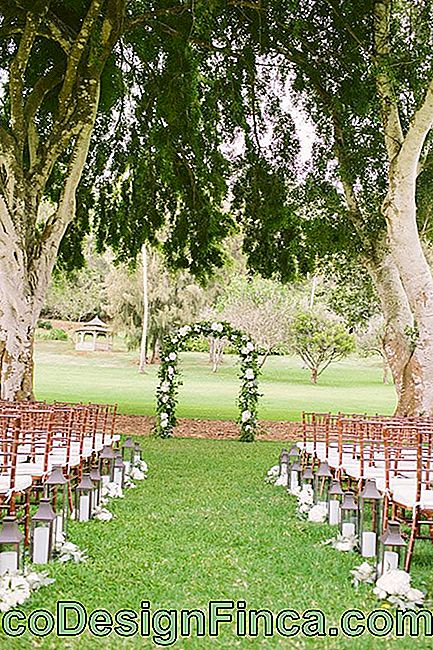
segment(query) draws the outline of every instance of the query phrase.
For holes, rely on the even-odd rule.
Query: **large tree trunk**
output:
[[[106,61],[122,31],[125,0],[92,0],[77,30],[64,32],[60,44],[64,58],[31,85],[32,75],[27,74],[41,33],[56,41],[63,29],[46,30],[51,20],[49,3],[37,3],[25,10],[25,24],[22,30],[18,29],[7,81],[8,89],[8,110],[0,127],[0,397],[8,400],[33,399],[33,339],[35,326],[43,304],[60,244],[68,226],[75,217],[76,193],[86,160],[99,102],[100,77]],[[38,111],[44,112],[45,97],[53,93],[53,109],[47,111],[45,118],[39,119]],[[58,189],[56,204],[51,200],[53,171]],[[43,210],[49,201],[49,212]]]
[[[27,311],[18,315],[2,295],[0,301],[0,397],[4,400],[33,400],[33,348],[34,326],[33,315]]]
[[[418,173],[422,167],[421,154],[426,139],[433,125],[433,80],[426,86],[424,96],[403,129],[401,117],[400,94],[396,91],[394,78],[390,71],[389,57],[392,52],[391,26],[393,6],[391,0],[382,0],[374,3],[374,38],[376,65],[376,84],[381,107],[384,141],[389,161],[388,182],[388,192],[382,208],[387,225],[390,247],[396,265],[413,315],[416,328],[412,334],[414,353],[411,362],[411,379],[413,386],[413,414],[433,415],[433,277],[422,249],[416,219],[416,185]]]
[[[391,248],[414,318],[416,328],[413,332],[414,357],[412,361],[411,376],[414,406],[411,414],[433,415],[433,280],[431,271],[423,253],[417,228],[414,184],[407,183],[407,173],[402,169],[397,176],[403,175],[403,180],[393,177],[388,200],[385,205],[385,215],[387,219]]]
[[[417,401],[419,397],[415,392],[414,372],[418,366],[417,356],[419,351],[414,347],[408,333],[413,329],[413,315],[397,267],[391,253],[382,245],[377,251],[376,257],[364,260],[378,294],[385,322],[385,328],[383,340],[383,347],[392,375],[397,395],[396,415],[412,415],[418,412],[420,407]]]

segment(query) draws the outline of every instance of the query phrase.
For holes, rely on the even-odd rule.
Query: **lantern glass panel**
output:
[[[293,445],[289,453],[289,465],[291,466],[295,461],[299,461],[300,459],[300,450],[298,446],[297,445]]]
[[[340,525],[341,521],[341,501],[343,493],[339,480],[332,480],[328,492],[328,521],[330,525]]]
[[[382,531],[383,507],[383,500],[382,496],[378,491],[374,480],[367,480],[363,490],[360,494],[358,502],[359,512],[359,523],[358,527],[359,535],[359,545],[362,557],[377,557],[380,536]]]
[[[322,503],[327,504],[328,500],[328,494],[330,483],[332,476],[327,462],[323,461],[320,465],[314,476],[314,503]]]
[[[358,509],[355,501],[354,494],[351,492],[344,493],[340,511],[341,513],[340,531],[342,536],[347,537],[355,536],[357,533]]]
[[[301,478],[302,470],[301,465],[299,461],[294,461],[290,468],[290,472],[288,476],[288,488],[293,491],[299,488],[301,484]]]
[[[31,521],[31,530],[30,534],[32,562],[36,564],[47,564],[51,558],[52,554],[53,545],[55,541],[55,526],[56,516],[51,506],[49,499],[42,498],[38,509]]]
[[[22,546],[23,536],[18,527],[15,516],[6,516],[3,520],[2,527],[0,531],[0,574],[2,575],[9,571],[15,571],[20,569],[21,561],[23,550]]]
[[[389,521],[387,529],[380,539],[378,565],[378,574],[381,575],[386,572],[393,569],[402,569],[403,567],[406,543],[401,535],[400,524],[395,521]]]
[[[288,464],[289,458],[288,451],[284,448],[281,452],[279,460],[279,475],[286,475],[288,470]]]
[[[125,464],[125,470],[128,474],[133,463],[134,443],[131,438],[127,438],[124,442],[122,449],[122,457]]]
[[[139,443],[138,442],[134,444],[133,463],[134,464],[140,463],[138,462],[142,460],[142,451]]]
[[[107,446],[103,448],[103,449],[100,455],[100,463],[99,468],[102,479],[102,487],[113,481],[114,467],[115,454],[111,447]]]
[[[76,519],[81,522],[88,521],[92,516],[93,507],[92,509],[93,501],[92,497],[94,490],[94,485],[90,478],[89,474],[84,474],[80,482],[76,488]]]
[[[91,469],[89,475],[95,487],[94,491],[92,493],[92,513],[96,506],[100,506],[101,496],[102,478],[98,467]]]
[[[311,467],[307,467],[302,473],[302,477],[301,481],[302,483],[302,487],[304,487],[309,486],[313,488],[314,475],[313,471]]]
[[[54,467],[50,475],[44,485],[44,497],[49,499],[56,516],[55,527],[55,531],[54,535],[56,542],[62,542],[67,534],[67,526],[69,511],[69,504],[68,481],[65,477],[61,467]]]
[[[116,458],[114,463],[113,476],[113,480],[118,486],[123,487],[124,482],[125,468],[125,464],[120,456]]]

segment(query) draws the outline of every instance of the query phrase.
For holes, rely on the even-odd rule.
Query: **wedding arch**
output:
[[[240,434],[240,441],[253,441],[257,428],[257,405],[259,396],[257,379],[259,372],[257,347],[251,338],[246,333],[234,328],[228,322],[214,322],[205,321],[181,327],[165,338],[161,355],[161,363],[158,376],[159,380],[156,394],[157,402],[157,412],[156,435],[163,438],[170,437],[176,424],[175,412],[177,401],[177,389],[181,382],[179,375],[179,354],[189,340],[203,335],[208,337],[225,338],[235,346],[240,357],[240,370],[241,390],[238,398]]]

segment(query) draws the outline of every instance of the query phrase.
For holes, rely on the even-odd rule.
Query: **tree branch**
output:
[[[433,125],[433,79],[428,87],[422,103],[416,111],[413,116],[403,142],[398,158],[398,164],[412,170],[412,175],[418,176],[418,163],[425,140],[429,132]]]
[[[384,128],[385,142],[390,162],[394,160],[399,153],[403,140],[403,134],[397,101],[395,95],[392,80],[389,73],[389,57],[391,49],[390,44],[390,28],[391,0],[375,0],[374,5],[374,40],[375,58],[378,69],[376,76],[376,83],[379,97],[381,102],[382,118]]]
[[[169,15],[180,15],[186,11],[191,7],[191,3],[189,2],[184,4],[147,12],[140,15],[125,22],[123,31],[124,33],[132,30],[144,24],[148,24],[156,19]]]
[[[86,50],[86,45],[91,35],[93,27],[98,19],[103,2],[103,0],[92,0],[77,37],[71,48],[67,61],[63,84],[59,94],[58,100],[60,121],[63,121],[67,113],[73,89],[77,79],[81,60]]]
[[[25,124],[23,98],[24,78],[30,55],[37,34],[37,30],[43,16],[48,9],[49,3],[43,3],[40,1],[36,3],[36,10],[37,11],[27,13],[26,22],[18,47],[17,51],[11,63],[9,81],[10,99],[11,129],[17,143],[21,150],[25,139]],[[35,14],[39,11],[38,15]]]

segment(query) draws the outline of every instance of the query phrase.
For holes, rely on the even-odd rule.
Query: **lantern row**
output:
[[[46,564],[52,560],[56,544],[63,543],[67,539],[69,519],[72,513],[69,492],[69,481],[65,476],[61,466],[55,466],[43,485],[43,495],[40,499],[38,507],[31,520],[29,557],[33,564]],[[97,508],[101,505],[102,489],[111,482],[123,489],[126,476],[137,463],[142,460],[142,451],[139,443],[127,437],[121,448],[114,449],[108,445],[104,446],[96,462],[87,472],[83,472],[75,487],[75,520],[83,523],[92,519]],[[0,530],[0,575],[21,569],[25,559],[24,536],[14,515],[8,515],[3,518]]]
[[[303,467],[298,446],[294,444],[290,450],[282,449],[279,461],[279,476],[287,478],[287,489],[291,494],[308,487],[312,492],[314,505],[321,504],[326,511],[326,520],[330,525],[338,526],[340,535],[345,538],[355,538],[357,547],[362,557],[375,559],[379,576],[391,569],[403,568],[404,554],[406,543],[401,534],[400,525],[397,521],[386,521],[384,509],[384,498],[377,488],[375,479],[371,478],[365,480],[362,490],[357,495],[351,490],[343,490],[339,479],[334,477],[327,461],[322,461],[315,470],[311,465]]]

